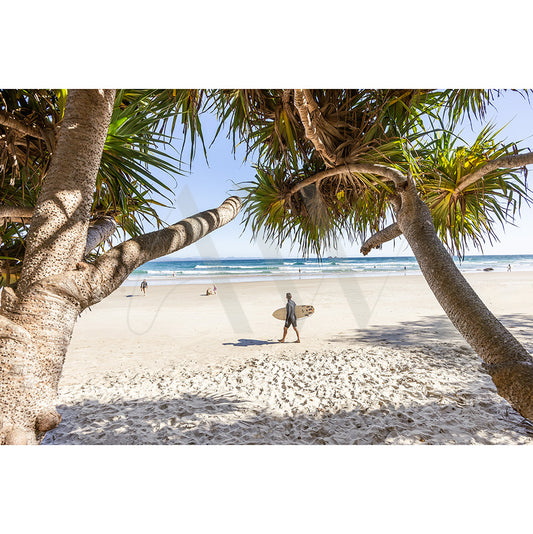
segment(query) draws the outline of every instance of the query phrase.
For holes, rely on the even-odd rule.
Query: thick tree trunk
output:
[[[17,292],[24,293],[31,284],[48,276],[61,273],[73,267],[84,257],[87,233],[97,174],[113,108],[115,90],[75,90],[69,91],[65,115],[58,138],[55,152],[53,156],[36,205],[28,234],[24,263]]]
[[[16,294],[11,288],[4,288],[0,313],[0,444],[38,444],[47,431],[58,425],[60,418],[55,409],[58,385],[66,353],[76,320],[80,312],[88,306],[100,301],[121,285],[122,281],[137,267],[145,262],[181,249],[234,219],[241,207],[240,199],[231,196],[218,208],[200,213],[164,229],[129,240],[113,248],[102,256],[93,264],[79,262],[73,269],[41,279],[31,285],[21,294]]]
[[[68,278],[68,273],[84,257],[90,213],[96,178],[114,102],[115,90],[75,90],[69,92],[64,120],[47,176],[44,181],[31,221],[21,276],[16,292],[9,288],[3,289],[0,313],[0,444],[32,444],[40,442],[46,431],[58,425],[60,418],[55,409],[57,389],[65,355],[81,305],[67,293],[58,290],[48,281],[55,276]]]
[[[404,190],[400,192],[401,206],[397,214],[399,228],[409,243],[424,276],[430,288],[453,324],[482,359],[497,388],[499,394],[509,402],[524,417],[533,420],[533,362],[530,355],[502,324],[494,317],[462,275],[436,234],[429,209],[418,196],[414,184],[410,180]]]

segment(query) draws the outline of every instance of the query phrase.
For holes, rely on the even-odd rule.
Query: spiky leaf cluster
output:
[[[319,135],[325,159],[307,136],[295,102],[294,90],[237,90],[212,92],[208,96],[222,123],[228,125],[235,144],[245,142],[250,156],[258,163],[254,181],[243,185],[245,222],[253,232],[279,244],[286,243],[297,244],[303,254],[320,253],[326,247],[335,246],[340,236],[361,241],[390,222],[393,212],[391,201],[395,196],[394,186],[375,176],[341,171],[336,175],[299,189],[298,183],[331,167],[360,162],[386,165],[414,175],[422,196],[430,206],[438,233],[452,253],[463,254],[468,243],[480,248],[486,240],[497,240],[494,223],[511,222],[522,201],[529,201],[529,193],[524,179],[513,169],[494,172],[457,194],[455,190],[465,172],[471,172],[488,159],[511,153],[512,144],[497,142],[496,135],[485,129],[471,146],[460,147],[450,141],[457,138],[455,131],[465,119],[482,118],[491,102],[501,94],[498,90],[313,90],[309,92],[319,111],[309,110],[312,127]]]
[[[201,90],[124,90],[118,91],[98,174],[92,209],[93,219],[105,215],[113,216],[125,234],[132,236],[141,235],[145,221],[162,225],[156,209],[167,202],[172,189],[153,174],[155,169],[172,176],[182,174],[179,155],[171,144],[175,128],[180,125],[183,133],[192,133],[191,155],[194,155],[196,137],[204,141],[198,115],[202,97]],[[18,122],[15,128],[6,120],[0,122],[0,177],[1,181],[0,205],[33,208],[47,171],[63,116],[67,95],[66,90],[0,90],[0,115]],[[0,260],[3,272],[20,270],[28,221],[21,222],[2,219],[0,229],[0,256],[11,259]]]

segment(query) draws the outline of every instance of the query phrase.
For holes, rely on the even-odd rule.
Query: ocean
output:
[[[156,285],[179,283],[196,283],[209,284],[226,282],[259,281],[269,278],[282,280],[320,278],[326,277],[402,275],[420,274],[420,270],[414,257],[329,257],[321,260],[289,258],[282,259],[246,258],[216,259],[189,259],[185,260],[171,259],[161,259],[148,262],[137,269],[129,276],[123,285],[137,285],[143,278]],[[533,271],[533,255],[485,255],[483,256],[467,256],[461,261],[454,259],[459,269],[466,273],[491,269],[495,271],[506,271],[509,264],[513,271]]]

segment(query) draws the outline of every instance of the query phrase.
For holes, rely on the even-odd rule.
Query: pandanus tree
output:
[[[245,222],[254,232],[279,243],[298,243],[303,253],[320,253],[324,246],[334,246],[340,235],[360,242],[363,255],[402,234],[406,239],[430,288],[453,324],[482,359],[500,394],[523,416],[533,420],[533,362],[530,355],[483,303],[454,264],[452,253],[463,254],[468,244],[479,246],[495,237],[494,224],[512,222],[522,203],[530,201],[526,180],[526,165],[533,163],[533,153],[520,153],[515,145],[497,142],[497,132],[485,127],[473,143],[462,142],[456,131],[463,118],[481,117],[498,92],[483,90],[294,90],[250,90],[220,91],[210,95],[221,121],[228,124],[236,141],[245,140],[257,160],[255,181],[243,186]]]
[[[177,122],[201,136],[201,129],[197,119],[200,95],[197,91],[144,91],[86,90],[58,91],[25,91],[3,90],[0,95],[0,171],[2,190],[0,199],[1,263],[4,287],[1,296],[0,319],[0,444],[37,444],[61,419],[55,408],[57,389],[66,353],[77,317],[86,308],[100,301],[121,285],[128,275],[141,264],[185,247],[233,219],[240,209],[240,199],[230,197],[218,208],[200,213],[177,223],[146,234],[142,230],[142,217],[159,222],[152,193],[169,191],[168,187],[150,173],[152,167],[171,173],[180,172],[176,160],[163,152],[161,147],[171,142],[167,134]],[[113,246],[101,245],[116,231],[117,224],[130,239]]]

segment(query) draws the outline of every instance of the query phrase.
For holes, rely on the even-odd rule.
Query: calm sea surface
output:
[[[157,260],[146,263],[132,273],[126,281],[124,285],[135,285],[145,278],[153,284],[186,283],[204,283],[248,281],[259,281],[267,278],[288,279],[354,276],[370,276],[420,274],[420,270],[414,257],[348,258],[337,258],[313,259],[254,259],[244,258],[197,260]],[[506,271],[509,263],[514,271],[533,271],[533,255],[488,255],[465,257],[461,263],[458,259],[454,260],[462,272],[472,272],[490,269],[497,271]]]

